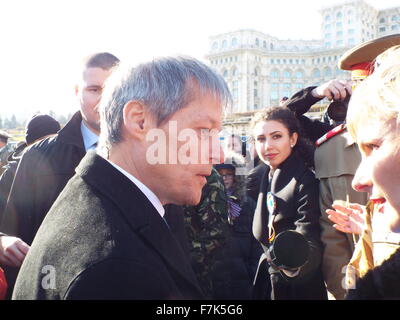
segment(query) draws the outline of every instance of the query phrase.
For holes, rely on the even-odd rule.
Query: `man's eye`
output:
[[[101,88],[88,88],[87,90],[90,92],[97,93],[101,92]]]

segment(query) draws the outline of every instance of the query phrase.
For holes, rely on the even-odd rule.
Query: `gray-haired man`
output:
[[[219,163],[223,155],[219,144],[218,133],[222,125],[221,120],[223,105],[230,100],[230,95],[224,80],[201,62],[188,58],[164,58],[124,70],[123,67],[111,77],[101,104],[101,132],[98,154],[89,151],[76,170],[77,174],[70,180],[47,215],[22,266],[13,295],[14,299],[198,299],[203,297],[188,259],[164,219],[164,204],[194,205],[199,202],[202,188],[211,172],[212,163]]]

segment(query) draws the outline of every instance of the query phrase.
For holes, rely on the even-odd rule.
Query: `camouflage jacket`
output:
[[[186,230],[190,243],[190,250],[192,265],[201,286],[207,298],[212,298],[213,289],[212,280],[213,271],[218,263],[220,251],[218,249],[225,246],[229,232],[227,198],[223,182],[217,171],[213,168],[211,175],[207,179],[207,184],[203,187],[201,200],[197,206],[185,207],[184,213],[185,225]]]

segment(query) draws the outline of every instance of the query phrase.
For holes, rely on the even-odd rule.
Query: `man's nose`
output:
[[[372,185],[372,181],[370,177],[369,170],[367,170],[367,166],[363,161],[358,168],[354,177],[352,181],[352,188],[358,192],[371,192]]]

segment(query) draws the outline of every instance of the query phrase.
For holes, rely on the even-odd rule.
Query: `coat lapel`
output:
[[[84,180],[98,190],[105,196],[109,198],[118,207],[133,231],[141,236],[146,243],[158,253],[171,271],[174,272],[173,278],[176,279],[177,275],[182,279],[184,279],[185,285],[190,284],[194,290],[201,296],[201,290],[198,285],[195,275],[191,267],[189,259],[165,222],[151,203],[143,193],[136,185],[104,159],[96,154],[94,151],[89,151],[76,170]]]
[[[271,191],[275,197],[275,202],[276,200],[278,210],[282,206],[281,202],[288,196],[293,196],[285,194],[285,188],[291,184],[295,184],[297,180],[293,178],[296,172],[299,168],[299,166],[304,167],[296,155],[292,154],[289,158],[280,165],[275,171],[271,181]],[[253,222],[253,233],[256,239],[262,243],[264,247],[269,246],[268,235],[268,225],[269,213],[266,204],[266,195],[269,182],[268,176],[270,171],[269,167],[265,172],[261,181],[261,186]]]
[[[261,180],[260,192],[258,198],[257,205],[254,216],[253,221],[253,234],[256,239],[262,244],[267,247],[268,243],[268,214],[266,214],[266,192],[268,185],[268,177],[270,170],[268,167]]]

